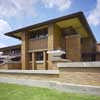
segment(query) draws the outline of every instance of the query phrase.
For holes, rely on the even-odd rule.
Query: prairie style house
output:
[[[2,56],[0,56],[0,64],[4,62],[5,61],[5,57],[8,56],[10,56],[12,61],[20,61],[21,59],[21,45],[13,45],[15,46],[11,46],[0,48],[0,52],[2,52]]]
[[[22,40],[21,49],[21,69],[26,70],[30,69],[33,70],[53,70],[57,69],[56,63],[58,62],[62,62],[73,61],[71,62],[78,61],[95,61],[96,59],[96,53],[95,55],[96,49],[96,40],[91,30],[83,13],[82,12],[78,12],[73,14],[61,17],[47,21],[40,23],[36,24],[26,27],[10,32],[6,33],[5,35],[18,39]],[[13,52],[14,54],[14,49],[13,49],[9,52]],[[18,51],[19,53],[19,48]]]

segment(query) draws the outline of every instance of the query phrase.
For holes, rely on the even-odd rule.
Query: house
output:
[[[2,53],[2,56],[0,56],[0,63],[4,63],[6,57],[10,56],[12,62],[13,61],[20,61],[21,59],[21,45],[20,44],[18,45],[11,46],[0,48],[0,52]]]
[[[92,53],[96,52],[96,40],[91,30],[83,13],[82,12],[79,12],[65,16],[57,18],[51,20],[36,24],[26,27],[10,32],[6,33],[5,35],[18,39],[22,41],[21,48],[21,65],[22,70],[30,70],[28,69],[35,70],[56,70],[57,68],[56,63],[59,62],[64,62],[71,61],[73,62],[78,61],[76,62],[85,61],[94,61],[96,60],[96,56]]]

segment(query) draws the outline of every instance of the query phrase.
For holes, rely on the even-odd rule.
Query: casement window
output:
[[[3,55],[8,55],[9,54],[9,50],[5,50],[4,52],[3,50]]]
[[[21,57],[15,57],[17,58],[13,58],[10,60],[15,61],[20,61],[21,59]]]
[[[81,44],[85,43],[84,42],[84,39],[82,37],[81,39]]]
[[[35,57],[36,61],[43,61],[43,52],[35,52]],[[29,53],[29,61],[32,61],[32,53]]]
[[[0,64],[4,62],[4,58],[0,58]]]
[[[48,36],[48,29],[46,28],[44,29],[39,30],[35,31],[32,31],[30,34],[30,39],[36,40],[34,39],[41,39],[49,37]]]
[[[77,35],[78,34],[74,28],[72,27],[67,27],[69,28],[64,28],[62,31],[64,36]]]
[[[36,61],[43,61],[43,52],[36,52]]]
[[[32,61],[32,53],[29,53],[29,61]]]
[[[11,52],[12,56],[14,54],[20,54],[20,49],[16,48],[17,49],[12,49]]]
[[[15,54],[15,50],[11,50],[11,54]]]

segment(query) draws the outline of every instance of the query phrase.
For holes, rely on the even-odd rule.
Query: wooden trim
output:
[[[30,53],[35,52],[47,51],[49,49],[40,49],[38,50],[31,50],[27,51]]]
[[[43,65],[46,70],[48,69],[47,62],[47,54],[45,50],[43,53],[43,61],[44,61]]]
[[[37,69],[36,66],[36,56],[34,52],[32,54],[32,70],[36,70]]]

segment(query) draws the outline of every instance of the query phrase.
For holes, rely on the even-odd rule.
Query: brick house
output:
[[[21,45],[20,44],[18,45],[11,46],[0,48],[0,52],[4,53],[1,55],[3,56],[11,56],[12,57],[11,60],[14,61],[20,61],[21,59]],[[4,58],[2,57],[0,57],[0,63],[3,63],[4,62]]]
[[[10,32],[6,33],[5,35],[19,39],[22,41],[21,48],[21,68],[24,70],[30,69],[35,70],[53,70],[57,69],[56,63],[59,61],[60,62],[71,61],[75,62],[76,61],[80,62],[81,61],[95,61],[96,59],[96,55],[93,53],[96,52],[96,40],[91,30],[83,13],[82,12],[78,12],[73,14],[57,18],[51,20],[36,24],[26,27]],[[52,60],[51,61],[52,56],[49,52],[48,54],[49,51],[63,51],[65,52],[58,61]]]

